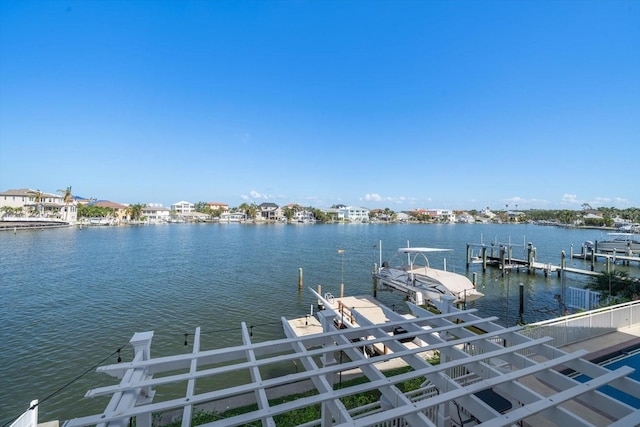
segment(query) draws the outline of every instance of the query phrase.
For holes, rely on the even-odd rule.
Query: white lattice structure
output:
[[[350,314],[357,319],[358,328],[336,329],[336,318],[341,315],[325,300],[328,309],[317,313],[325,332],[298,337],[285,318],[281,318],[286,338],[264,342],[252,342],[249,328],[242,323],[243,345],[221,349],[206,350],[200,348],[200,328],[196,329],[192,352],[168,357],[150,358],[150,348],[153,332],[139,333],[132,338],[134,361],[101,367],[99,370],[122,379],[120,384],[90,390],[86,396],[111,395],[111,401],[103,413],[67,421],[65,427],[96,425],[124,426],[134,417],[138,426],[150,426],[153,416],[174,410],[182,411],[182,426],[190,426],[193,410],[203,404],[230,398],[251,400],[259,409],[206,424],[211,427],[251,425],[276,426],[278,415],[313,405],[321,405],[321,417],[305,426],[424,426],[481,425],[486,426],[539,425],[586,426],[598,425],[629,426],[640,424],[640,411],[596,390],[605,384],[640,399],[640,383],[628,377],[634,369],[625,367],[612,371],[582,359],[586,351],[567,353],[549,345],[550,338],[529,339],[518,332],[518,327],[504,328],[494,323],[495,318],[479,318],[472,310],[435,315],[417,306],[409,304],[416,317],[408,319],[383,307],[389,322],[375,325],[354,308]],[[249,380],[216,389],[196,392],[197,381],[230,373],[244,372]],[[295,390],[303,385],[314,390],[314,394],[284,403],[270,403],[274,390],[283,385]],[[380,402],[346,410],[343,401],[345,397],[378,390],[381,394]],[[369,382],[335,389],[334,384],[341,371],[360,369]],[[185,395],[178,398],[162,400],[154,399],[154,390],[175,383],[184,383]],[[266,378],[267,368],[293,362],[301,371]],[[386,378],[383,369],[385,365],[400,361],[414,369]],[[404,393],[398,385],[418,377],[423,385],[417,390]],[[425,349],[440,351],[441,362],[431,366],[423,356]],[[382,355],[370,358],[361,349],[374,344],[386,348]],[[562,373],[566,368],[593,378],[583,384]],[[410,343],[411,339],[428,343],[426,348]]]
[[[29,407],[24,413],[11,423],[10,427],[37,427],[38,423],[38,400],[32,400]]]

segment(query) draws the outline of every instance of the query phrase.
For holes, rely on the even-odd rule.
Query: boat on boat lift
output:
[[[382,249],[380,244],[380,267],[373,272],[374,279],[378,280],[378,287],[382,287],[400,290],[409,294],[418,304],[422,304],[426,301],[441,303],[444,296],[451,297],[453,303],[459,304],[474,301],[484,296],[466,276],[446,270],[446,259],[444,269],[433,268],[429,263],[428,254],[452,251],[448,249],[423,247],[408,247],[398,249],[388,262],[382,262]]]
[[[627,254],[634,253],[636,254],[640,252],[640,234],[631,232],[612,232],[608,234],[609,238],[599,241],[601,240],[596,241],[595,244],[591,241],[586,241],[584,244],[589,251],[606,252],[615,252],[619,254]]]

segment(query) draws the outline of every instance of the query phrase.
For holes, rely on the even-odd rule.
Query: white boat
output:
[[[420,305],[424,299],[434,302],[441,302],[444,295],[454,298],[452,302],[456,304],[470,302],[476,300],[484,295],[476,289],[472,282],[464,275],[448,271],[431,267],[427,255],[431,253],[451,251],[447,249],[420,247],[399,248],[389,262],[381,262],[381,266],[373,274],[378,281],[378,286],[397,289],[409,293]]]
[[[604,252],[613,252],[614,250],[619,254],[629,254],[629,251],[636,253],[640,252],[640,234],[628,232],[613,232],[608,234],[609,238],[605,240],[595,242],[595,244],[589,241],[585,242],[585,246],[590,250],[594,250],[601,253]]]

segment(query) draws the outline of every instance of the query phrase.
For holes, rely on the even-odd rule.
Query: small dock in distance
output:
[[[630,265],[631,262],[640,262],[640,255],[635,255],[630,250],[629,253],[619,252],[614,251],[606,253],[601,253],[591,250],[584,245],[582,245],[580,253],[573,253],[573,245],[571,248],[571,258],[576,259],[581,259],[585,261],[591,261],[592,266],[600,258],[605,259],[605,262],[614,264],[619,261],[623,262],[625,264]]]
[[[544,263],[536,260],[536,249],[531,242],[522,245],[507,243],[492,242],[491,244],[477,243],[468,243],[466,263],[468,269],[471,264],[482,263],[482,272],[486,271],[487,266],[498,267],[503,273],[507,271],[524,269],[530,274],[534,274],[538,271],[542,271],[546,277],[549,273],[555,273],[560,277],[562,272],[592,276],[600,276],[604,273],[595,271],[595,264],[598,258],[604,258],[606,263],[605,272],[609,274],[614,264],[619,261],[628,265],[632,262],[640,262],[640,256],[630,255],[619,255],[615,253],[601,253],[589,252],[584,245],[580,254],[574,254],[573,245],[571,247],[569,259],[581,259],[591,261],[590,269],[571,268],[566,266],[566,255],[563,250],[560,257],[560,264]],[[514,247],[522,247],[526,247],[527,253],[527,259],[519,259],[512,256]],[[477,253],[474,255],[474,248]]]

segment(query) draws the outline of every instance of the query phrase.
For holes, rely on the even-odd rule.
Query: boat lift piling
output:
[[[524,311],[524,283],[520,282],[519,285],[519,319],[521,323],[524,323],[523,315]]]
[[[323,301],[319,298],[317,300],[317,306],[319,310],[323,310],[324,309],[324,305]],[[318,295],[322,295],[322,287],[321,285],[317,285],[317,293]]]

